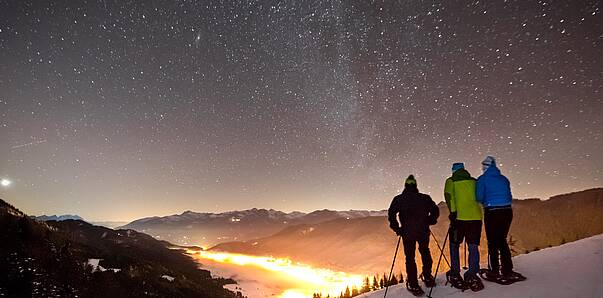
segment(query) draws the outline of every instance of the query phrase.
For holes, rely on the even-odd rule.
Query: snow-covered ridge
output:
[[[449,286],[444,286],[445,278],[443,274],[438,274],[437,281],[438,285],[433,289],[432,297],[556,297],[602,297],[603,291],[603,234],[558,246],[514,257],[514,270],[521,273],[527,277],[526,281],[504,286],[484,281],[485,289],[479,292],[466,291],[462,292]],[[387,297],[415,297],[405,289],[404,285],[397,285],[389,288]],[[384,289],[357,296],[365,298],[382,298],[384,294]],[[403,260],[399,261],[396,266],[403,266]],[[429,292],[428,288],[423,287],[425,291]]]
[[[233,222],[237,222],[245,218],[266,218],[274,220],[289,220],[298,219],[307,216],[318,216],[329,213],[337,217],[350,218],[358,218],[372,216],[386,216],[388,212],[384,210],[380,211],[359,210],[337,211],[325,209],[321,210],[317,210],[310,213],[295,211],[288,213],[272,209],[262,209],[255,208],[239,211],[231,211],[220,213],[203,213],[188,211],[178,214],[160,217],[156,216],[139,219],[134,221],[129,224],[142,224],[150,222],[172,223],[187,222],[201,222],[213,219],[226,219]]]
[[[32,216],[35,220],[40,221],[55,221],[74,220],[84,220],[83,218],[77,215],[66,214],[64,215],[50,215]]]

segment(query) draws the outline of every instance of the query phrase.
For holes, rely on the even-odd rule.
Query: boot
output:
[[[446,272],[446,284],[450,283],[452,287],[459,289],[463,291],[469,288],[468,287],[468,286],[460,275],[461,274],[454,274],[453,275],[451,271],[447,271],[449,272]]]
[[[410,292],[415,296],[420,296],[424,295],[424,291],[422,289],[416,281],[412,282],[407,281],[406,283],[406,287],[409,292]]]
[[[469,275],[465,280],[468,286],[472,291],[476,292],[481,290],[485,287],[484,286],[481,280],[478,276],[473,275]]]
[[[420,276],[420,278],[424,283],[426,287],[430,288],[435,287],[436,283],[434,277],[429,273],[422,273]]]

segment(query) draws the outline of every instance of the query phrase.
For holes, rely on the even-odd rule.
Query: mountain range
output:
[[[34,219],[38,221],[61,221],[70,219],[73,220],[84,220],[83,218],[77,215],[73,215],[67,214],[65,215],[48,215],[34,216],[30,216]]]
[[[351,219],[375,216],[385,216],[387,211],[379,211],[351,210],[347,211],[319,210],[310,213],[296,212],[287,213],[271,209],[253,209],[220,213],[200,213],[189,211],[179,214],[161,217],[151,217],[139,219],[121,227],[125,229],[131,229],[146,233],[175,244],[184,245],[200,245],[206,247],[215,245],[219,243],[233,241],[243,241],[267,236],[278,232],[287,227],[303,224],[312,224],[337,219]]]
[[[198,269],[198,264],[180,250],[171,249],[172,245],[163,241],[159,241],[148,235],[131,230],[115,230],[90,224],[80,220],[67,219],[60,221],[36,221],[4,201],[0,200],[0,269],[0,297],[213,297],[233,298],[241,297],[240,293],[235,293],[223,288],[225,284],[235,283],[231,280],[212,278],[210,271]]]

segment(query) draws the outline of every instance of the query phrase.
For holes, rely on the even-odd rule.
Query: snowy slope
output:
[[[482,292],[461,291],[444,285],[445,280],[443,274],[438,274],[438,286],[433,289],[432,297],[603,297],[603,234],[551,248],[549,248],[523,255],[514,258],[515,270],[525,275],[529,280],[508,286],[504,286],[484,281],[485,288]],[[395,285],[388,290],[387,297],[414,297],[407,291],[403,285]],[[365,298],[382,298],[384,294],[384,289],[359,296]],[[395,262],[400,266],[404,263]]]

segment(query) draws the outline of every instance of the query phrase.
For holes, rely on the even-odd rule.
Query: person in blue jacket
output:
[[[507,241],[507,237],[513,217],[512,205],[512,195],[509,181],[501,172],[497,166],[495,158],[491,156],[487,156],[482,163],[483,174],[478,178],[476,188],[476,200],[484,206],[484,222],[488,246],[490,264],[489,277],[499,279],[503,278],[511,280],[518,276],[513,271],[513,265],[511,257],[511,253]]]

